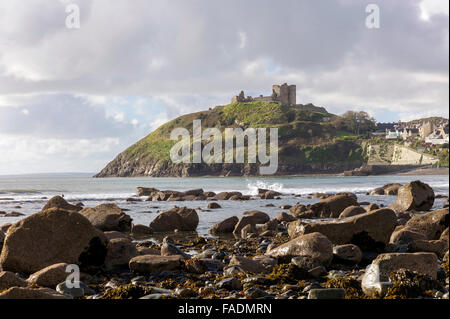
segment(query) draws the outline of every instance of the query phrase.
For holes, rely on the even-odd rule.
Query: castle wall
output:
[[[289,88],[289,104],[287,105],[296,105],[296,85],[290,85]]]
[[[264,96],[262,97],[256,97],[252,99],[255,101],[273,101],[273,100],[272,96]]]
[[[283,84],[280,88],[280,92],[279,101],[284,105],[289,105],[289,87],[287,84]]]

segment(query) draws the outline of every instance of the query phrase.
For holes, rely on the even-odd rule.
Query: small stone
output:
[[[175,290],[175,294],[182,298],[189,298],[194,297],[198,294],[196,292],[188,288],[179,287]]]
[[[346,263],[353,264],[357,264],[361,261],[362,257],[362,253],[358,246],[352,244],[348,244],[346,245],[342,245],[334,246],[333,249],[334,259],[335,257],[336,262]]]
[[[228,278],[224,279],[217,284],[217,285],[219,288],[223,288],[229,290],[240,290],[242,287],[242,285],[239,279],[232,277],[233,278]]]
[[[212,202],[208,204],[207,207],[209,209],[218,209],[222,208],[219,204],[215,202]]]
[[[322,289],[312,289],[310,290],[308,295],[308,299],[345,299],[345,290],[341,288],[326,288]]]
[[[259,288],[251,287],[251,288],[246,289],[244,293],[246,297],[250,299],[255,299],[262,298],[268,295],[267,294],[267,293]]]
[[[56,291],[62,294],[71,296],[74,298],[79,298],[84,296],[84,290],[81,286],[81,282],[76,282],[72,283],[74,287],[68,287],[67,283],[66,282],[62,282],[56,286]]]
[[[237,266],[231,266],[224,269],[224,275],[227,276],[232,276],[241,272],[245,272],[244,271],[241,267]]]
[[[311,277],[315,278],[319,278],[327,274],[327,271],[325,267],[323,266],[318,266],[308,271],[308,275]]]

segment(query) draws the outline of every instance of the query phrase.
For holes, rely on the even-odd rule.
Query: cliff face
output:
[[[170,140],[170,134],[173,129],[179,127],[186,128],[192,136],[192,124],[194,120],[202,120],[202,129],[217,127],[222,132],[227,128],[271,127],[278,127],[279,143],[279,156],[278,175],[287,175],[307,173],[338,173],[358,167],[365,162],[363,150],[357,142],[347,139],[351,134],[347,132],[337,131],[329,121],[334,115],[327,113],[315,112],[301,108],[295,108],[272,102],[248,102],[216,107],[207,111],[189,114],[180,117],[165,124],[121,153],[100,172],[95,177],[121,177],[142,176],[165,177],[174,176],[178,177],[191,176],[250,176],[259,174],[259,164],[174,164],[170,159],[170,150],[177,141]]]

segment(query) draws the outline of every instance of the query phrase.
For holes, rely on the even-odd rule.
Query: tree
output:
[[[358,112],[352,111],[348,111],[345,113],[335,121],[335,125],[340,129],[344,129],[358,135],[368,132],[376,130],[376,125],[374,117],[370,117],[368,113],[363,111]]]

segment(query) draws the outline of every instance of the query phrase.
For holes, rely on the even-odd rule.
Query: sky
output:
[[[341,114],[348,110],[366,111],[380,122],[449,115],[449,6],[447,0],[325,0],[321,1],[291,0],[229,0],[225,1],[193,0],[152,1],[148,0],[24,0],[18,1],[0,0],[0,175],[57,172],[97,172],[122,151],[167,121],[184,114],[226,104],[243,89],[249,96],[270,95],[272,84],[297,84],[297,103],[323,105],[330,113]],[[370,3],[377,4],[380,13],[379,28],[366,28],[366,6]],[[79,28],[68,28],[66,22],[73,12],[65,9],[74,4],[79,8]]]

